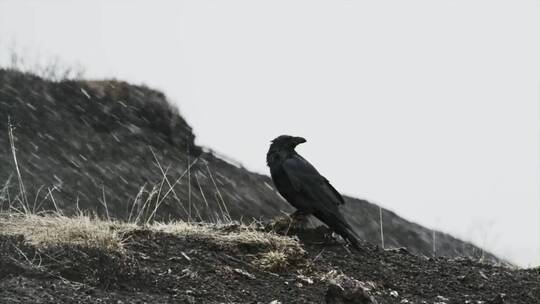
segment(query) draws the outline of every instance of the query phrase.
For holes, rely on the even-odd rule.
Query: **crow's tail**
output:
[[[360,237],[356,233],[353,229],[345,220],[340,214],[332,213],[315,213],[314,215],[327,225],[338,234],[350,243],[354,248],[361,249]]]
[[[354,231],[350,225],[344,221],[338,221],[336,227],[332,227],[335,231],[337,233],[345,239],[350,242],[352,246],[358,249],[360,249],[361,245],[359,236]]]

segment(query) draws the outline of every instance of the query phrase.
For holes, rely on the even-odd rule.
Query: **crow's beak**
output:
[[[303,143],[307,142],[305,141],[307,140],[301,137],[295,137],[295,139],[294,140],[296,145]]]

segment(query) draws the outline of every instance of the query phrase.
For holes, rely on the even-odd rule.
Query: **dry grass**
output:
[[[207,239],[221,246],[233,246],[244,245],[263,246],[275,250],[303,251],[298,242],[294,239],[269,232],[259,231],[255,226],[249,225],[226,225],[190,223],[182,221],[178,221],[165,224],[163,223],[156,223],[148,227],[152,230],[164,232],[182,236],[190,236]]]
[[[256,248],[259,253],[253,256],[252,263],[259,268],[270,271],[280,271],[303,260],[305,252],[299,242],[295,239],[270,232],[259,231],[255,225],[227,225],[205,224],[196,224],[184,222],[174,222],[167,224],[156,223],[150,227],[152,230],[170,233],[177,235],[201,238],[214,243],[223,248],[232,248],[239,247]]]
[[[223,248],[236,248],[244,246],[257,249],[261,253],[256,256],[253,262],[257,267],[271,271],[284,269],[304,256],[304,251],[298,242],[292,238],[258,230],[255,226],[242,225],[238,224],[221,225],[201,223],[191,223],[180,221],[168,223],[157,223],[142,226],[131,223],[124,223],[93,218],[82,214],[74,217],[69,217],[58,214],[41,215],[4,213],[0,215],[0,234],[9,235],[22,235],[29,244],[44,249],[69,245],[121,252],[125,252],[126,234],[141,229],[157,232],[163,232],[182,237],[191,237],[214,243]]]
[[[44,216],[20,214],[1,214],[0,231],[1,234],[10,235],[22,235],[31,244],[39,248],[46,248],[67,245],[76,245],[86,247],[120,251],[123,249],[123,232],[132,229],[135,225],[104,221],[97,219],[92,219],[87,216],[81,215],[74,217],[67,217],[60,215],[50,215]]]

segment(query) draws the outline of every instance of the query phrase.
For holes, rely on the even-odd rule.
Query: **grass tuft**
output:
[[[303,252],[301,246],[295,239],[273,233],[258,230],[254,225],[232,224],[226,224],[222,225],[214,224],[190,223],[182,221],[176,221],[169,223],[155,223],[149,226],[150,230],[164,232],[182,236],[189,236],[207,239],[221,246],[237,246],[242,245],[250,247],[253,246],[261,246],[276,250],[284,250],[294,252]]]
[[[270,271],[279,271],[287,269],[290,264],[289,262],[290,258],[286,253],[282,251],[273,250],[264,253],[260,255],[256,261],[256,264],[263,269]]]

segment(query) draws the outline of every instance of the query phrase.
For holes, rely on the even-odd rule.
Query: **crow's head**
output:
[[[296,137],[288,135],[282,135],[272,140],[271,149],[280,150],[294,150],[295,147],[300,144],[306,142],[306,139],[305,139],[301,137]]]

